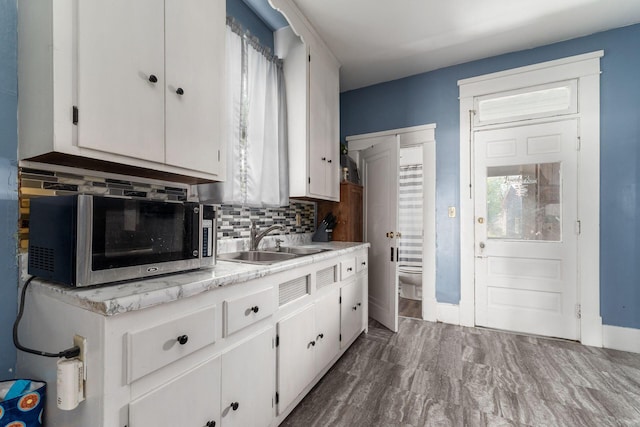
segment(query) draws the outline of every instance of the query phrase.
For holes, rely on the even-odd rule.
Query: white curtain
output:
[[[227,26],[227,129],[228,140],[227,157],[227,181],[222,183],[198,185],[198,193],[201,201],[247,206],[262,207],[287,206],[289,203],[287,129],[286,114],[286,102],[282,63],[241,30],[234,22],[229,22]]]

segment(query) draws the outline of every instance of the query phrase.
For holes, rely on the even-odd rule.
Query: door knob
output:
[[[485,244],[484,242],[480,242],[479,245],[480,249],[484,249],[485,248]]]
[[[477,220],[479,224],[483,224],[484,223],[484,219],[483,217],[479,217]]]
[[[157,83],[158,81],[157,77],[153,74],[148,77],[148,81],[152,83]]]
[[[395,236],[394,232],[387,232],[386,235],[389,238],[394,238]]]

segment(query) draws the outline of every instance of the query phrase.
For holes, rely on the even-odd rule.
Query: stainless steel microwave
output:
[[[214,266],[216,257],[216,219],[214,206],[188,202],[170,202],[87,195],[31,198],[29,225],[28,273],[44,279],[78,287],[108,283]]]

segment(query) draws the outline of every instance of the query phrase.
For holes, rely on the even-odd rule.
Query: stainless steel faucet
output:
[[[252,221],[250,232],[250,251],[254,251],[258,249],[257,248],[261,240],[269,233],[274,230],[279,229],[286,232],[286,226],[279,224],[275,224],[269,227],[265,230],[259,233],[258,233],[256,221]]]

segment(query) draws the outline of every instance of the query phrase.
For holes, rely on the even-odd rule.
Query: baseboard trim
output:
[[[640,329],[629,328],[605,325],[603,325],[603,347],[629,352],[640,353]]]
[[[452,324],[456,325],[460,325],[460,306],[458,305],[442,303],[437,303],[437,320],[444,323]]]

